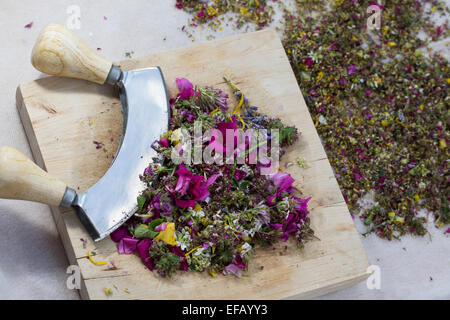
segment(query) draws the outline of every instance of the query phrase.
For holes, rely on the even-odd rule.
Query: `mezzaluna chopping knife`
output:
[[[150,146],[163,133],[168,130],[170,112],[165,84],[160,67],[155,67],[124,72],[99,54],[62,25],[51,23],[44,28],[33,49],[31,61],[34,67],[40,71],[48,74],[87,80],[100,84],[118,85],[123,111],[123,126],[122,137],[114,161],[103,177],[93,186],[81,195],[61,181],[44,171],[17,150],[6,146],[0,148],[0,198],[27,200],[34,201],[56,206],[75,208],[82,223],[95,241],[103,239],[133,215],[136,209],[136,198],[140,191],[138,177],[145,169],[151,159],[156,153]]]

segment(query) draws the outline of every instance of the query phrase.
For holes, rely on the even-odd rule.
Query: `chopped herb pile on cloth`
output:
[[[185,10],[193,16],[189,24],[190,26],[195,27],[201,24],[206,24],[215,30],[220,29],[223,22],[228,21],[233,22],[234,28],[240,28],[244,25],[249,24],[254,24],[258,30],[272,22],[274,10],[270,3],[276,2],[272,0],[211,0],[207,1],[189,0],[176,0],[175,6],[179,9]],[[232,13],[232,15],[224,16],[228,13]]]
[[[127,223],[111,234],[111,239],[118,243],[118,253],[127,254],[137,252],[150,270],[155,270],[162,276],[170,276],[177,270],[207,271],[213,277],[219,273],[232,274],[238,277],[247,269],[249,260],[256,246],[266,246],[281,240],[286,242],[291,235],[300,247],[314,235],[310,225],[308,205],[309,198],[302,198],[300,193],[293,185],[294,179],[288,174],[279,170],[270,174],[262,174],[262,167],[267,165],[266,159],[258,155],[254,164],[239,164],[235,158],[234,163],[208,164],[203,161],[198,164],[175,163],[171,156],[182,151],[182,128],[194,137],[194,122],[200,121],[204,130],[244,129],[244,131],[259,129],[265,132],[271,129],[278,129],[279,155],[283,155],[286,149],[298,139],[299,133],[295,127],[285,126],[280,119],[272,118],[258,112],[258,108],[251,105],[240,89],[225,78],[226,83],[232,88],[238,105],[232,113],[228,112],[228,95],[221,90],[209,87],[198,88],[185,78],[175,80],[180,91],[170,102],[171,116],[168,132],[162,135],[152,146],[159,154],[140,177],[147,187],[137,199],[137,212]],[[211,137],[201,142],[201,146],[208,146],[218,149],[226,147]],[[273,139],[267,132],[266,141]],[[242,150],[248,150],[247,145]]]
[[[284,10],[282,38],[285,49],[343,194],[352,215],[358,215],[368,230],[363,234],[374,233],[384,239],[397,239],[406,234],[424,236],[427,232],[425,224],[430,216],[438,228],[450,224],[450,178],[448,166],[449,152],[449,99],[448,90],[450,83],[448,60],[437,53],[427,52],[426,46],[432,41],[439,41],[448,37],[448,8],[444,2],[407,0],[391,1],[344,0],[328,1],[296,0],[275,2]],[[179,8],[195,14],[212,1],[187,1]],[[380,12],[380,27],[369,31],[367,25],[374,22],[374,7]],[[234,2],[243,11],[256,1],[247,0]],[[436,24],[431,21],[431,16],[437,17]],[[237,11],[224,6],[228,12]],[[269,13],[268,22],[273,19]]]

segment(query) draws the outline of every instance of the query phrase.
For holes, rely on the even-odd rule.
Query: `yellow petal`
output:
[[[403,224],[405,220],[404,217],[396,217],[394,223],[398,225],[399,224]]]
[[[175,229],[175,225],[173,222],[169,223],[168,223],[165,230],[162,231],[153,239],[162,241],[170,245],[176,245],[175,236],[174,237]]]
[[[88,251],[88,257],[91,262],[97,265],[104,265],[108,263],[105,261],[95,261],[92,257],[90,253],[90,251]]]

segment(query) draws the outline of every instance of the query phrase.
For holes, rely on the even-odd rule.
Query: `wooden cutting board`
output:
[[[303,169],[294,164],[285,170],[296,179],[295,185],[307,196],[313,196],[310,202],[312,227],[319,239],[309,242],[303,250],[297,249],[293,242],[281,243],[272,248],[259,248],[250,263],[248,276],[240,278],[220,275],[214,278],[205,273],[179,272],[173,279],[164,279],[155,275],[144,266],[137,255],[118,255],[115,243],[109,237],[98,243],[93,242],[83,228],[74,211],[52,207],[52,212],[70,263],[80,267],[82,278],[81,297],[87,299],[248,299],[303,298],[316,296],[354,284],[367,278],[368,260],[301,93],[279,38],[273,29],[243,34],[135,59],[126,60],[119,63],[124,70],[154,66],[160,66],[163,70],[170,96],[177,94],[175,78],[184,76],[199,86],[212,85],[231,93],[222,78],[224,74],[232,75],[232,79],[243,91],[253,105],[259,106],[264,113],[279,117],[288,124],[297,126],[302,133],[300,140],[290,148],[282,163],[294,161],[301,155],[311,167]],[[108,169],[119,143],[122,124],[121,104],[114,89],[85,81],[55,77],[48,77],[20,85],[17,91],[17,105],[35,160],[40,166],[81,192],[93,185]],[[114,261],[118,270],[92,264],[87,257],[88,250],[96,252],[95,260]],[[94,141],[101,141],[106,149],[96,149]],[[106,297],[103,288],[111,288],[113,293]],[[85,249],[80,238],[89,239]],[[229,99],[232,106],[236,101]]]

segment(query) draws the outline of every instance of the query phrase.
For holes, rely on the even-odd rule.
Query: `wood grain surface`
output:
[[[281,164],[303,157],[310,166],[307,170],[294,165],[284,169],[296,179],[294,184],[307,196],[311,196],[311,223],[318,239],[311,241],[300,251],[293,242],[281,243],[272,248],[259,248],[250,263],[248,275],[240,279],[230,276],[220,276],[213,278],[207,274],[179,272],[173,279],[162,279],[148,270],[136,255],[119,255],[115,244],[108,238],[95,244],[83,228],[74,211],[52,207],[52,212],[70,262],[80,266],[83,280],[80,292],[84,299],[250,299],[309,298],[354,284],[367,278],[368,259],[354,225],[279,38],[273,29],[235,36],[120,62],[123,71],[159,65],[163,70],[170,97],[177,93],[175,78],[184,76],[199,86],[212,85],[231,93],[222,78],[224,74],[230,75],[253,105],[259,106],[262,112],[279,117],[288,124],[297,126],[302,133],[299,141],[289,149]],[[119,143],[122,123],[121,106],[114,88],[79,80],[56,77],[48,77],[20,85],[17,91],[17,106],[37,164],[81,193],[99,180],[109,167]],[[113,261],[118,266],[118,270],[109,270],[104,266],[93,265],[87,258],[88,250],[96,251],[96,260]],[[106,149],[96,149],[93,140],[102,142]],[[112,288],[113,294],[106,296],[103,288]],[[80,238],[89,239],[85,249]]]

